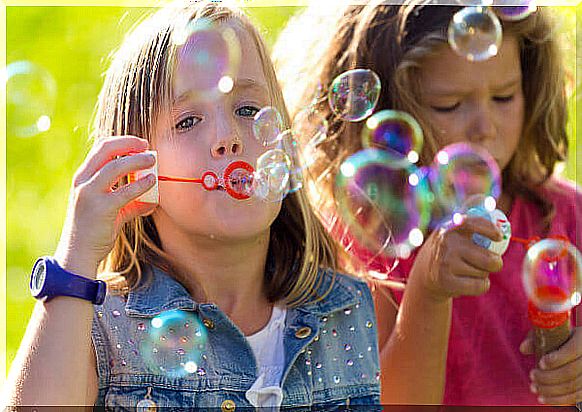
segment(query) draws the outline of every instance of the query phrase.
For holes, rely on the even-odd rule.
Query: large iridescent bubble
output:
[[[28,61],[17,61],[8,65],[5,70],[7,129],[8,133],[21,137],[31,137],[50,129],[57,96],[57,84],[52,75],[44,68]]]
[[[417,121],[407,113],[401,111],[391,110],[382,110],[368,118],[362,131],[362,144],[364,148],[375,148],[383,150],[387,152],[396,160],[405,159],[411,163],[416,163],[419,159],[419,155],[421,151],[423,143],[423,133],[421,128]]]
[[[468,143],[456,143],[441,149],[436,155],[430,173],[430,181],[433,192],[445,218],[449,218],[456,212],[464,212],[470,207],[482,206],[493,202],[491,210],[495,209],[495,202],[501,193],[501,182],[500,171],[497,163],[486,150]]]
[[[276,143],[284,129],[283,119],[279,111],[275,107],[267,106],[261,109],[254,117],[253,122],[253,132],[256,139],[265,147],[271,146]]]
[[[292,161],[287,153],[280,149],[272,149],[267,151],[258,158],[253,187],[255,196],[259,199],[269,202],[279,202],[288,194],[289,190],[290,177],[292,165]]]
[[[340,215],[354,237],[364,246],[371,250],[382,250],[385,256],[408,257],[413,248],[422,244],[426,227],[429,219],[430,205],[428,199],[428,186],[425,180],[419,178],[417,167],[392,161],[392,157],[384,151],[376,149],[364,149],[346,159],[341,165],[335,181],[335,197]]]
[[[566,240],[554,239],[543,239],[530,247],[524,259],[522,277],[525,290],[530,300],[541,310],[545,312],[563,312],[569,310],[581,302],[582,284],[582,256],[575,246]]]
[[[195,312],[181,310],[170,310],[157,315],[148,322],[139,323],[138,332],[144,335],[140,339],[140,353],[146,364],[152,373],[166,375],[172,377],[183,377],[187,375],[197,373],[201,356],[205,352],[207,343],[207,330]]]
[[[352,122],[360,121],[370,116],[375,108],[379,98],[381,89],[381,84],[380,79],[376,73],[370,70],[364,69],[353,69],[345,72],[336,77],[330,85],[328,93],[328,102],[331,109],[337,116],[344,120]]]
[[[206,19],[202,18],[192,21],[185,22],[178,27],[173,34],[172,39],[179,48],[178,55],[179,60],[192,75],[192,88],[197,94],[193,97],[199,100],[212,100],[224,93],[229,93],[234,86],[234,81],[240,65],[241,53],[239,40],[234,30],[226,26],[214,23]]]
[[[502,27],[497,16],[492,11],[485,7],[479,6],[474,7],[466,7],[455,13],[448,27],[448,41],[450,46],[456,53],[470,61],[481,61],[489,59],[497,54],[502,41]]]

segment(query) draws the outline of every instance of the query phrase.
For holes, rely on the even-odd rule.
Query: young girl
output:
[[[9,403],[20,405],[96,405],[119,409],[169,407],[220,408],[225,411],[248,407],[286,407],[325,408],[348,404],[379,404],[379,365],[372,296],[364,283],[333,271],[334,259],[326,233],[314,216],[301,190],[289,195],[281,202],[263,202],[250,199],[233,199],[223,183],[191,184],[159,181],[159,204],[134,201],[154,187],[156,177],[151,174],[123,185],[122,177],[152,167],[155,160],[146,149],[157,150],[159,175],[197,179],[205,169],[221,176],[232,163],[251,165],[266,150],[253,135],[253,117],[264,106],[275,106],[288,122],[280,90],[263,42],[254,27],[241,12],[222,4],[199,2],[169,5],[139,25],[115,55],[99,99],[94,130],[95,145],[74,177],[68,215],[54,259],[62,269],[90,279],[107,275],[109,291],[102,305],[92,306],[86,300],[59,295],[37,305],[9,377]],[[195,69],[218,56],[240,57],[240,64],[219,94],[211,87],[212,74]],[[191,38],[183,38],[184,27],[193,28]],[[225,69],[224,61],[217,58],[216,70]],[[224,41],[241,46],[239,52],[229,46]]]
[[[525,238],[563,235],[580,248],[582,211],[575,185],[552,175],[556,161],[563,161],[567,152],[565,76],[550,10],[541,9],[520,22],[503,21],[503,40],[497,56],[475,63],[455,53],[447,42],[447,29],[452,17],[462,7],[422,6],[421,2],[407,1],[401,6],[387,6],[373,0],[365,5],[339,7],[334,15],[314,4],[290,22],[275,46],[274,59],[292,115],[311,105],[329,122],[329,136],[313,153],[309,198],[328,223],[336,213],[333,183],[342,161],[362,148],[360,134],[364,122],[345,123],[331,112],[325,97],[332,80],[348,69],[363,68],[375,71],[382,82],[381,94],[375,110],[396,109],[410,113],[422,125],[426,140],[419,164],[427,166],[441,147],[456,142],[471,142],[489,150],[502,171],[503,191],[497,206],[509,216],[514,236]],[[531,328],[527,315],[527,298],[521,284],[521,266],[526,252],[522,244],[512,243],[503,259],[470,241],[475,231],[497,241],[502,237],[493,225],[483,219],[468,217],[457,227],[433,231],[422,246],[409,260],[402,261],[392,275],[407,278],[406,289],[396,309],[392,294],[380,285],[375,291],[381,355],[383,403],[441,403],[457,405],[502,405],[571,404],[582,400],[582,332],[579,326],[567,343],[535,364],[531,340],[526,337]]]

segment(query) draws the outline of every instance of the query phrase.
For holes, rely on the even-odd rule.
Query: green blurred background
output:
[[[147,10],[139,8],[101,7],[15,7],[7,7],[6,62],[28,61],[45,69],[53,76],[57,88],[50,129],[25,138],[9,124],[7,128],[7,214],[6,218],[7,242],[7,367],[12,362],[23,334],[34,303],[28,291],[28,279],[31,267],[37,256],[52,254],[57,244],[65,214],[70,183],[73,173],[81,163],[89,149],[88,132],[92,113],[102,81],[102,74],[107,68],[109,53],[119,45],[125,34]],[[268,44],[272,45],[278,33],[290,15],[297,11],[296,7],[256,7],[247,10],[260,26]],[[559,9],[565,23],[560,26],[566,35],[564,42],[568,50],[568,65],[575,74],[576,55],[575,51],[576,11],[573,7],[563,7]],[[576,160],[582,158],[576,144],[575,98],[571,97],[569,131],[571,139],[570,160],[563,174],[580,182],[580,174],[576,180]],[[12,91],[8,82],[8,95]]]

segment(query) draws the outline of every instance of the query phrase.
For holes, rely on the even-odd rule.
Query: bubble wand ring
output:
[[[168,176],[158,176],[158,181],[168,181],[190,183],[200,183],[206,191],[211,191],[223,189],[233,198],[239,200],[244,200],[250,198],[249,194],[235,190],[232,185],[233,180],[231,177],[234,171],[241,169],[247,172],[252,177],[255,171],[252,165],[244,161],[234,161],[225,168],[222,179],[215,172],[211,171],[205,171],[201,178],[188,178]]]

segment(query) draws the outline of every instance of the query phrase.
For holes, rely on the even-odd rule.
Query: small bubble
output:
[[[308,376],[311,376],[312,374],[311,370],[308,370],[307,373]]]
[[[318,362],[317,362],[315,366],[317,368],[315,369],[320,369],[322,368],[322,364]]]
[[[163,335],[161,336],[160,337],[160,341],[165,341],[168,339]]]
[[[317,335],[314,339],[315,342],[319,341],[319,335]]]
[[[348,309],[350,308],[346,309],[345,308],[344,313],[346,315],[350,315],[352,311],[352,309]]]
[[[197,372],[198,375],[201,376],[205,376],[206,374],[206,373],[205,369],[201,368],[199,368]]]
[[[370,346],[368,346],[367,351],[370,352],[372,351],[372,347]]]
[[[346,361],[346,364],[349,366],[353,366],[354,363],[353,360],[350,359]]]
[[[311,366],[311,362],[308,358],[305,362],[305,364],[309,366],[310,364]]]
[[[183,343],[187,343],[189,339],[187,338],[189,337],[183,336],[180,338],[180,342]]]
[[[121,344],[117,343],[119,344],[116,344],[116,348],[119,349],[121,349],[122,345],[121,347]]]
[[[371,321],[367,321],[366,323],[366,327],[368,328],[372,328],[373,324]]]
[[[320,376],[318,379],[319,384],[320,383],[322,383],[322,379]]]
[[[327,330],[325,329],[323,329],[322,332],[322,334],[327,334]]]
[[[144,331],[146,330],[146,326],[145,323],[141,322],[139,324],[138,322],[137,329],[140,331]]]
[[[334,356],[332,359],[332,361],[337,362],[338,358]]]
[[[361,379],[367,379],[367,374],[363,373],[361,375]]]
[[[380,372],[377,372],[375,376],[376,380],[380,380],[381,375]]]
[[[102,311],[98,311],[97,314],[98,318],[102,318],[103,317],[103,313]]]
[[[334,379],[334,383],[338,384],[340,381],[341,380],[339,376],[334,376],[333,379]]]
[[[182,348],[178,348],[176,352],[179,355],[183,355],[185,354],[185,350]]]
[[[349,331],[353,332],[354,330],[355,332],[355,327],[352,325],[349,326]]]
[[[328,321],[328,317],[323,317],[322,320],[324,323]]]
[[[127,362],[126,361],[122,359],[121,361],[121,365],[124,366],[128,365],[127,364]]]
[[[119,317],[121,314],[119,310],[116,309],[112,311],[112,315],[115,317]]]
[[[344,348],[345,350],[346,351],[350,351],[352,348],[350,344],[345,344]]]
[[[359,352],[361,353],[358,353],[358,357],[359,359],[363,359],[364,357],[363,353]]]
[[[337,337],[338,335],[338,333],[336,329],[333,329],[332,331],[332,335],[333,337]]]
[[[171,335],[172,334],[176,331],[172,328],[169,328],[168,331]]]
[[[131,339],[129,339],[128,342],[128,344],[133,346],[134,344],[135,346],[135,342]]]
[[[158,353],[158,348],[155,348],[155,346],[152,350],[153,353]]]

